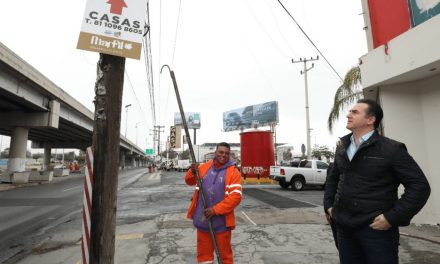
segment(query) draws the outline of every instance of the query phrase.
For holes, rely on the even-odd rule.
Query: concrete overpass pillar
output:
[[[132,155],[131,161],[131,165],[132,167],[136,167],[136,164],[135,155]]]
[[[121,150],[120,149],[119,156],[119,165],[120,169],[125,169],[125,151]]]
[[[21,172],[25,171],[26,157],[27,144],[29,129],[22,127],[14,127],[11,138],[9,157],[8,161],[7,168],[8,173]]]
[[[51,148],[46,148],[48,147],[44,148],[44,158],[43,171],[49,171],[50,166],[51,154]]]

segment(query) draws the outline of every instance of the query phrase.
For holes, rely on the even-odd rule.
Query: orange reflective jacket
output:
[[[238,170],[234,165],[227,167],[226,171],[224,200],[217,204],[213,208],[216,215],[224,215],[226,222],[226,226],[231,229],[235,229],[235,221],[234,210],[237,205],[241,202],[242,194],[242,184],[240,172]],[[198,199],[199,188],[196,186],[191,203],[188,210],[187,218],[192,219],[192,216],[195,211]],[[199,165],[199,176],[203,179],[209,169],[212,165],[213,159],[207,162]],[[185,176],[185,181],[187,184],[192,186],[197,185],[197,180],[196,176],[192,172],[190,168]]]

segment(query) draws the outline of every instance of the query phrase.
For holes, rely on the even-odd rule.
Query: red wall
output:
[[[271,165],[274,165],[274,154],[273,133],[269,131],[252,131],[248,132],[244,132],[240,134],[241,150],[241,170],[242,176],[246,175],[246,178],[257,178],[258,176],[263,177],[269,177],[269,170]]]
[[[410,17],[408,4],[408,0],[368,0],[371,24],[371,29],[373,37],[373,47],[375,48],[386,43],[397,36],[410,29]]]

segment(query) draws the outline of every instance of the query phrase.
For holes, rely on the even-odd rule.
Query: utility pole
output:
[[[150,129],[150,134],[148,135],[153,136],[153,156],[154,158],[155,145],[156,147],[155,143],[156,145],[156,130],[152,129]],[[151,133],[152,132],[154,133]]]
[[[157,138],[157,155],[160,155],[160,133],[164,132],[163,127],[164,129],[164,126],[156,125],[155,125],[153,130],[150,131],[153,131],[154,135],[154,139],[153,139],[155,142]]]
[[[154,126],[156,130],[157,127],[158,139],[157,138],[158,142],[158,155],[160,155],[160,135],[163,131],[164,133],[164,130],[161,130],[165,127],[163,126],[157,125],[159,126]]]
[[[301,61],[304,65],[304,70],[300,71],[301,74],[304,74],[305,84],[305,98],[306,118],[306,125],[307,145],[307,159],[311,159],[311,150],[310,135],[310,131],[309,108],[308,93],[307,72],[310,70],[314,67],[314,62],[310,68],[307,68],[307,62],[319,60],[319,56],[315,57],[317,58],[312,58],[308,59],[304,58],[300,58],[300,60],[296,61],[292,58],[292,63],[301,63]]]
[[[125,58],[101,53],[97,67],[97,77],[95,85],[95,97],[94,102],[95,106],[93,138],[94,158],[92,207],[91,226],[91,235],[89,263],[114,263],[115,237],[117,197],[118,170],[119,162],[120,130],[123,84],[124,80]]]
[[[170,136],[167,137],[166,152],[167,150],[166,155],[166,161],[170,160],[169,159],[170,142]]]
[[[272,165],[277,165],[277,160],[278,156],[277,158],[276,140],[276,123],[272,123],[270,126],[271,128],[271,132],[273,133],[274,147],[273,145],[274,150],[274,154],[275,164]]]
[[[125,132],[124,136],[127,137],[127,133],[128,121],[128,107],[132,106],[130,105],[132,104],[127,104],[126,106],[125,104],[126,114],[126,123]]]

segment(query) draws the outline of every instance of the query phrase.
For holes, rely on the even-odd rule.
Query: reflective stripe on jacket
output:
[[[226,169],[225,188],[224,199],[213,207],[214,211],[216,215],[224,215],[226,222],[226,226],[231,229],[235,229],[235,221],[234,210],[237,205],[241,202],[242,194],[242,184],[240,172],[238,170],[233,164]],[[192,200],[188,209],[187,218],[192,219],[193,213],[195,212],[196,206],[198,199],[199,188],[197,186],[197,180],[196,176],[192,172],[190,168],[185,176],[185,182],[189,185],[196,186],[193,196]],[[199,175],[202,180],[211,166],[212,166],[213,160],[207,162],[199,165]]]

